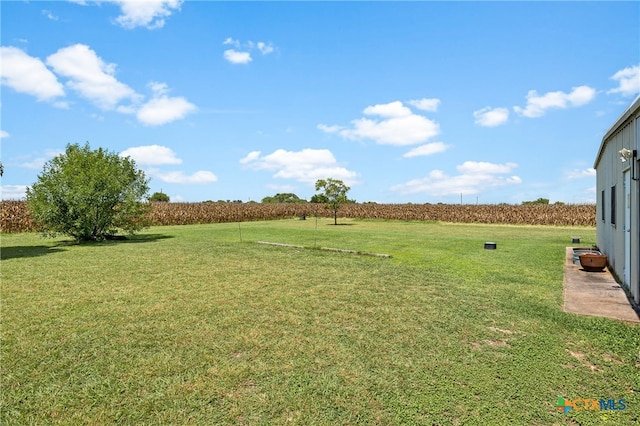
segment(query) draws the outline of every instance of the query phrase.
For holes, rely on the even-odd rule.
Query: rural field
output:
[[[2,302],[0,424],[5,425],[188,425],[214,424],[385,425],[631,425],[640,422],[640,327],[617,321],[562,312],[563,265],[565,249],[577,235],[586,247],[596,243],[594,226],[517,225],[339,218],[339,227],[329,218],[308,218],[152,227],[128,240],[78,244],[64,238],[44,239],[34,232],[1,234]],[[566,414],[555,407],[559,397],[624,400],[626,410],[571,410]],[[392,255],[388,258],[321,250],[325,247]],[[486,241],[496,242],[498,250],[484,250]],[[258,244],[258,242],[288,244],[300,247]]]
[[[596,226],[596,204],[539,204],[521,205],[503,204],[481,205],[423,204],[392,204],[354,203],[341,206],[338,216],[348,218],[398,220],[439,221],[458,223],[481,223],[547,225]],[[147,221],[152,225],[176,225],[254,221],[291,218],[303,215],[327,217],[331,217],[333,213],[320,204],[306,203],[295,204],[291,203],[274,204],[264,203],[209,202],[195,203],[175,203],[157,202],[151,204],[152,208]],[[24,201],[0,201],[0,229],[4,232],[20,232],[37,230]]]

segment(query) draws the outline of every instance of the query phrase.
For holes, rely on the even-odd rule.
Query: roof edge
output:
[[[594,163],[594,168],[597,168],[598,164],[600,160],[605,147],[607,141],[620,127],[636,110],[640,109],[640,95],[638,95],[628,108],[625,109],[625,110],[614,123],[607,131],[603,137]]]

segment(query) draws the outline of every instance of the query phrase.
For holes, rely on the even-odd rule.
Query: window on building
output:
[[[611,187],[611,206],[610,211],[611,217],[610,222],[615,225],[616,223],[616,187],[615,185]]]
[[[605,221],[605,213],[606,209],[605,200],[605,190],[602,190],[601,193],[601,200],[600,207],[601,219],[604,223]]]

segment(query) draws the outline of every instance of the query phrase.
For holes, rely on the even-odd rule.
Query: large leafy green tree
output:
[[[47,162],[37,180],[27,191],[27,201],[32,217],[39,223],[44,234],[51,236],[59,233],[71,236],[80,241],[101,240],[113,235],[120,229],[132,233],[141,229],[147,225],[146,217],[151,205],[145,202],[149,192],[148,182],[143,171],[137,169],[134,161],[128,157],[123,158],[112,152],[99,148],[93,151],[87,142],[84,146],[68,144],[64,153]]]
[[[292,193],[278,193],[273,196],[264,197],[261,201],[263,203],[303,203],[307,202],[303,199],[300,199],[296,194]]]
[[[329,201],[327,197],[323,194],[315,194],[311,197],[310,202],[313,203],[321,204],[325,204]]]
[[[534,205],[539,204],[548,205],[549,203],[549,199],[543,198],[538,198],[537,200],[531,201],[523,201],[522,205]]]
[[[341,205],[352,201],[347,198],[347,194],[350,188],[344,184],[342,180],[329,178],[327,179],[321,179],[316,181],[315,187],[316,191],[324,191],[316,198],[325,200],[324,204],[326,208],[333,210],[334,216],[334,224],[337,225],[337,212]]]
[[[150,203],[151,202],[170,202],[170,197],[166,194],[162,192],[154,192],[149,198]]]

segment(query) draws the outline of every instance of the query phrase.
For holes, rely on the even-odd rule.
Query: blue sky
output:
[[[151,192],[164,191],[175,201],[231,200],[256,201],[279,192],[291,192],[309,200],[317,179],[332,177],[351,185],[350,198],[383,203],[515,203],[542,198],[569,203],[595,202],[594,160],[604,133],[640,93],[640,2],[262,2],[124,1],[61,1],[1,2],[1,113],[2,199],[19,199],[42,170],[43,163],[62,152],[68,143],[86,143],[132,157],[150,179]]]

